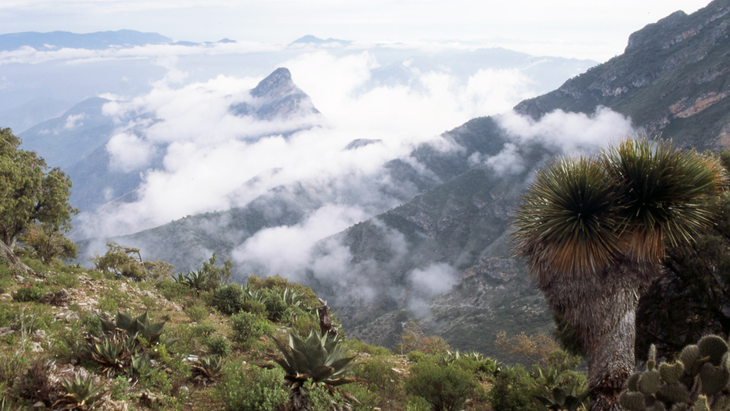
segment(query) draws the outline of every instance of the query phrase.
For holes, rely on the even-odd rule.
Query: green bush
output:
[[[407,357],[410,362],[417,363],[427,357],[427,354],[424,353],[420,351],[412,351],[407,354]]]
[[[407,402],[405,407],[405,411],[431,411],[432,407],[430,403],[424,398],[419,396],[414,396],[412,395],[407,397]]]
[[[230,317],[231,334],[230,338],[235,342],[240,344],[243,348],[248,349],[262,336],[273,333],[274,329],[272,323],[254,314],[245,312],[241,312]]]
[[[206,308],[201,306],[192,306],[185,309],[186,315],[194,322],[200,322],[204,320],[204,319],[208,317],[208,312]]]
[[[221,336],[211,336],[204,341],[204,343],[208,349],[208,352],[212,355],[217,355],[223,357],[229,355],[232,351],[232,345],[228,340]]]
[[[228,411],[279,411],[288,400],[288,392],[282,384],[284,372],[278,368],[271,370],[262,369],[254,366],[250,367],[239,361],[230,361],[224,367],[222,380],[216,387],[216,395]]]
[[[392,366],[388,360],[384,358],[375,357],[367,360],[356,367],[354,373],[356,377],[366,380],[369,384],[369,391],[376,392],[382,397],[395,397],[401,390],[399,375],[392,369]]]
[[[363,353],[367,353],[374,356],[391,356],[391,351],[384,347],[371,345],[353,338],[353,339],[347,341],[346,345],[352,350],[356,352]]]
[[[77,274],[73,273],[67,273],[60,273],[56,276],[52,278],[52,282],[64,288],[69,289],[78,287],[79,283]]]
[[[209,324],[200,324],[193,327],[192,328],[193,331],[196,336],[203,339],[207,338],[217,331],[217,329],[213,326]]]
[[[162,296],[171,301],[179,300],[184,296],[190,294],[190,290],[186,285],[179,283],[175,282],[168,278],[167,278],[155,283],[155,286]]]
[[[22,286],[11,295],[15,301],[21,302],[38,301],[45,293],[45,288],[41,286],[29,283]]]
[[[261,316],[265,316],[267,312],[266,305],[261,302],[253,300],[246,300],[240,303],[240,310],[244,311]]]
[[[520,365],[516,365],[513,367],[504,369],[493,378],[493,385],[489,393],[489,400],[494,411],[520,411],[526,409],[531,409],[535,407],[532,395],[535,391],[536,383],[532,376]]]
[[[455,365],[443,365],[430,358],[422,360],[411,368],[411,374],[406,383],[405,389],[408,393],[425,398],[433,407],[434,411],[448,411],[459,410],[467,398],[474,392],[478,385],[472,372]]]
[[[264,301],[268,314],[269,319],[276,322],[281,320],[283,313],[287,310],[288,306],[282,297],[281,293],[274,289],[265,289],[262,293],[264,297]]]
[[[18,312],[17,307],[11,306],[11,304],[0,304],[0,327],[10,327],[12,324]]]
[[[227,314],[234,314],[240,311],[243,303],[243,290],[238,284],[230,284],[229,285],[216,289],[214,293],[214,306],[220,311]]]

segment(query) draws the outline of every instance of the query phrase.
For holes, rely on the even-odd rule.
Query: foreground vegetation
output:
[[[393,355],[389,350],[346,338],[334,313],[308,288],[279,277],[250,277],[246,285],[229,284],[230,265],[217,266],[215,256],[196,272],[164,276],[154,274],[160,266],[133,259],[134,251],[111,245],[108,254],[95,259],[98,269],[91,270],[54,260],[47,265],[28,253],[19,253],[35,275],[13,270],[0,260],[0,389],[2,410],[59,409],[183,409],[260,410],[308,409],[313,410],[512,410],[542,408],[545,401],[555,401],[552,389],[559,388],[577,395],[585,393],[585,377],[575,370],[581,359],[564,353],[548,336],[500,336],[499,344],[525,359],[525,365],[506,366],[479,354],[454,352],[441,338],[425,336],[414,322],[405,328],[398,351],[407,355]],[[303,353],[307,361],[302,365],[294,351]]]

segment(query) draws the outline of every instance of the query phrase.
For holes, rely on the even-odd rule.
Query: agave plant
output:
[[[577,392],[577,384],[566,390],[561,387],[556,387],[551,390],[544,386],[545,392],[543,395],[532,395],[535,399],[545,406],[547,410],[562,411],[576,411],[585,401],[590,394],[591,390],[590,389],[586,390],[579,394]]]
[[[80,376],[76,376],[75,380],[67,380],[62,385],[67,394],[53,404],[52,409],[59,405],[63,405],[61,410],[84,410],[90,407],[104,394],[99,392],[102,387],[94,387],[93,379],[89,378],[82,380]]]
[[[137,342],[135,338],[131,336],[123,330],[116,330],[101,337],[88,336],[86,349],[92,359],[103,367],[102,373],[108,376],[115,375],[127,369],[130,365],[130,358],[138,349]]]
[[[194,383],[205,386],[215,383],[217,377],[220,373],[222,369],[222,361],[220,356],[213,355],[211,356],[201,357],[191,367],[192,378],[191,379]]]
[[[295,410],[307,410],[306,393],[303,387],[304,383],[311,380],[313,385],[322,384],[332,392],[340,385],[360,381],[356,378],[343,376],[356,364],[351,363],[355,356],[346,357],[346,349],[337,338],[331,338],[326,335],[322,336],[312,330],[305,341],[294,331],[289,332],[289,344],[287,345],[274,338],[274,342],[284,358],[272,353],[266,354],[283,368],[286,373],[284,383],[290,386],[290,401]],[[356,398],[345,392],[339,391],[343,396],[349,400],[359,403]]]
[[[299,294],[293,290],[287,287],[283,292],[281,296],[283,300],[287,306],[292,306],[297,307],[302,305],[303,301],[303,296]]]
[[[116,316],[115,322],[108,321],[100,318],[103,332],[109,333],[119,329],[123,330],[131,336],[141,336],[151,344],[156,344],[160,342],[160,337],[164,328],[165,322],[150,324],[148,317],[146,312],[134,318],[127,312],[118,312]],[[167,340],[162,343],[168,346],[177,340]]]

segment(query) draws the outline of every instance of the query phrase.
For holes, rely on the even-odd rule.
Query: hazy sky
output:
[[[584,58],[604,61],[623,52],[629,34],[677,10],[691,13],[708,4],[708,0],[552,0],[500,0],[373,0],[363,1],[341,0],[16,0],[1,0],[0,5],[0,33],[62,30],[82,33],[97,31],[127,29],[160,33],[176,40],[213,41],[223,38],[271,43],[288,43],[306,34],[363,42],[402,41],[455,41],[505,47],[534,54]]]

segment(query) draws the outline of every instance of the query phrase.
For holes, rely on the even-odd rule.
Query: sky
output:
[[[499,46],[532,54],[592,59],[601,62],[621,53],[626,45],[629,34],[678,10],[682,10],[689,14],[708,4],[708,0],[593,0],[515,0],[511,1],[457,0],[373,0],[363,1],[341,0],[114,0],[3,0],[0,4],[0,33],[31,31],[45,32],[60,30],[80,33],[126,29],[160,33],[176,40],[197,41],[215,41],[226,38],[242,41],[286,44],[306,34],[360,42],[456,42],[489,46]]]

